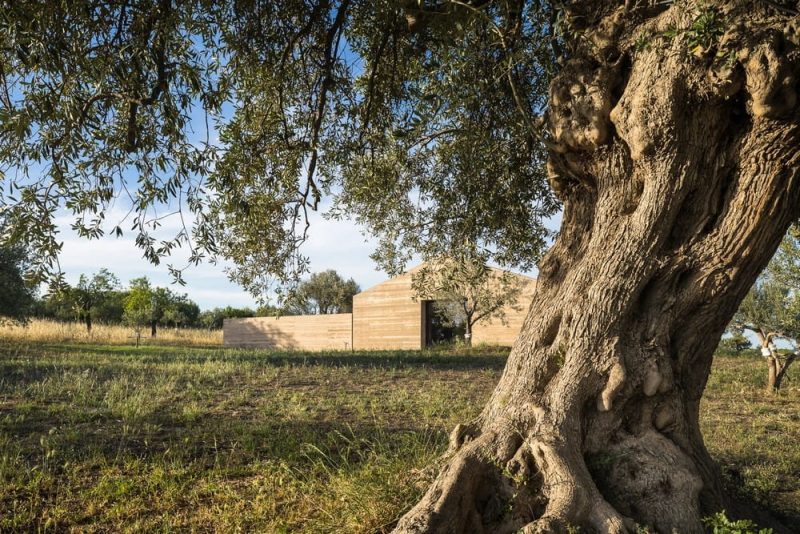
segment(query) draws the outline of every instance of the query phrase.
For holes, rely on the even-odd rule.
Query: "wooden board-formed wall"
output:
[[[493,345],[512,346],[519,333],[530,306],[535,289],[536,283],[534,279],[519,275],[524,284],[516,305],[505,309],[505,324],[498,319],[493,319],[489,321],[484,320],[480,321],[473,326],[473,334],[472,341],[474,346],[481,343]]]
[[[352,314],[314,315],[224,319],[223,342],[225,346],[294,349],[299,350],[352,350]]]
[[[424,320],[423,316],[424,302],[414,300],[411,285],[411,277],[414,270],[391,279],[355,295],[353,302],[353,341],[355,349],[421,349],[424,343]]]

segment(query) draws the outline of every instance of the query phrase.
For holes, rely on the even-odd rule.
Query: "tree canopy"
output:
[[[152,286],[147,277],[140,277],[130,280],[130,288],[124,300],[124,321],[135,328],[138,332],[145,325],[149,325],[151,330],[151,336],[156,336],[158,324],[168,324],[177,328],[194,322],[198,319],[200,312],[199,307],[184,294],[178,294],[167,288]]]
[[[323,314],[346,313],[352,312],[353,296],[361,291],[359,285],[352,279],[346,280],[334,270],[328,270],[312,274],[308,279],[303,281],[288,297],[284,311],[290,314]]]
[[[8,318],[14,320],[25,320],[30,312],[34,303],[34,288],[23,278],[26,264],[26,255],[20,246],[0,246],[0,318]]]
[[[800,246],[798,246],[798,229],[793,225],[783,239],[777,253],[741,303],[731,323],[731,330],[737,335],[746,330],[753,332],[757,337],[761,346],[763,356],[767,359],[769,371],[767,389],[771,391],[779,389],[783,378],[797,355],[796,351],[800,338]],[[790,354],[781,354],[774,344],[780,338],[792,344],[795,350]]]
[[[74,230],[88,238],[133,232],[146,257],[156,264],[177,247],[188,247],[190,263],[226,257],[235,263],[230,277],[258,294],[273,280],[294,281],[309,267],[298,248],[308,234],[308,211],[327,206],[329,217],[352,216],[381,240],[374,258],[391,273],[401,269],[414,251],[428,257],[458,250],[465,239],[477,244],[497,263],[527,269],[537,260],[549,234],[541,222],[558,207],[543,175],[544,147],[539,121],[554,61],[554,10],[548,3],[534,1],[462,2],[326,1],[322,2],[231,0],[225,2],[144,0],[112,4],[81,0],[68,2],[4,2],[0,6],[0,170],[5,176],[0,201],[12,227],[9,239],[26,242],[38,255],[31,264],[39,278],[57,274],[60,245],[56,216],[66,211],[72,215]],[[177,234],[163,239],[157,231],[163,216],[176,211],[185,223]],[[130,211],[122,220],[106,220],[114,205]],[[182,264],[168,266],[179,279]]]
[[[67,305],[71,307],[76,317],[85,323],[87,331],[91,331],[93,318],[99,315],[104,315],[105,308],[109,305],[113,306],[113,295],[120,286],[118,278],[106,268],[102,268],[91,277],[81,274],[75,287],[64,286],[57,289],[64,294],[61,297]]]

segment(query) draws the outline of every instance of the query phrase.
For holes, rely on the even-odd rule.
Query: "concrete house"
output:
[[[225,319],[223,331],[224,346],[277,348],[303,350],[421,349],[432,344],[432,309],[434,301],[417,299],[412,289],[412,276],[417,268],[374,286],[354,296],[352,313],[338,314]],[[535,289],[535,279],[517,274],[523,287],[517,306],[505,310],[505,324],[498,319],[477,322],[473,329],[473,344],[511,345],[520,331]]]

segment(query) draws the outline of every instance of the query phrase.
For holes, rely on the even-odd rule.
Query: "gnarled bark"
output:
[[[575,49],[550,87],[552,148],[549,169],[552,186],[564,202],[563,224],[557,242],[542,261],[535,299],[499,384],[478,420],[455,429],[445,466],[422,500],[399,523],[395,532],[563,532],[571,525],[598,532],[633,532],[637,524],[662,532],[702,533],[701,518],[726,504],[718,472],[704,445],[698,426],[699,405],[717,342],[747,290],[773,254],[800,205],[800,117],[795,96],[798,84],[798,32],[784,14],[761,2],[705,3],[703,9],[716,9],[725,30],[710,49],[690,47],[688,38],[672,37],[669,28],[688,29],[698,12],[687,2],[573,2],[566,10],[577,30]]]

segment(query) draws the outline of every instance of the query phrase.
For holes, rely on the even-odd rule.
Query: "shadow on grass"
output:
[[[461,352],[431,351],[334,351],[326,352],[280,351],[265,349],[239,349],[157,346],[143,346],[139,347],[71,344],[48,344],[44,345],[7,345],[0,348],[0,354],[15,356],[27,350],[32,353],[43,352],[54,354],[91,354],[129,360],[144,364],[161,364],[178,363],[201,364],[214,361],[240,363],[265,366],[318,366],[390,369],[422,367],[428,369],[455,370],[471,370],[480,369],[503,370],[509,349],[500,347],[479,348]]]
[[[100,465],[124,465],[132,459],[150,465],[179,462],[183,465],[202,470],[218,467],[229,470],[235,470],[263,462],[280,462],[299,468],[318,461],[334,464],[354,466],[365,458],[365,453],[403,455],[415,452],[408,445],[426,450],[444,449],[447,442],[446,430],[419,425],[380,425],[370,421],[345,422],[330,420],[308,420],[274,421],[232,417],[229,413],[207,414],[190,423],[172,411],[160,411],[132,421],[125,421],[100,413],[81,422],[63,423],[45,408],[37,406],[25,409],[25,417],[7,418],[0,411],[0,428],[3,434],[13,439],[23,461],[19,467],[24,470],[50,463],[57,472],[63,465],[86,463]],[[45,461],[44,455],[49,450],[56,451],[56,460]]]

